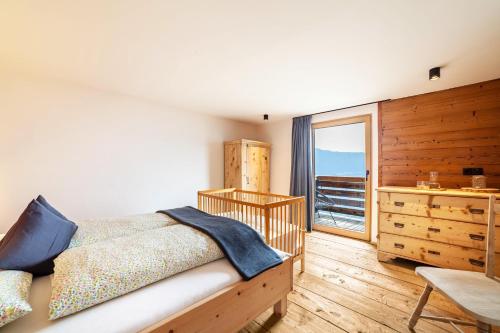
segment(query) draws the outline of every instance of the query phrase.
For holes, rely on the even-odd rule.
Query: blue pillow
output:
[[[42,196],[31,202],[21,215],[16,223],[7,233],[0,243],[0,269],[11,270],[19,270],[32,273],[37,276],[46,275],[53,273],[53,259],[67,248],[73,235],[77,229],[76,224],[68,220],[50,205]],[[37,201],[41,198],[41,202]]]
[[[51,212],[59,217],[72,223],[74,223],[70,221],[63,215],[47,202],[47,200],[41,195],[40,195],[36,198],[36,202],[37,201]]]

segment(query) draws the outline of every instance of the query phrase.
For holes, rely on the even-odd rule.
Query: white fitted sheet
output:
[[[240,280],[240,276],[226,259],[220,259],[160,281],[130,293],[69,316],[53,321],[48,321],[48,305],[51,291],[50,276],[43,277],[34,279],[30,295],[30,303],[33,309],[32,313],[1,328],[0,332],[26,333],[33,332],[53,333],[82,332],[136,332],[149,326],[195,303]]]

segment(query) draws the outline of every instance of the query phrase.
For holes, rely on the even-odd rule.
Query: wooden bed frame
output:
[[[281,264],[259,275],[251,280],[238,282],[226,288],[147,328],[141,332],[161,333],[203,332],[234,333],[244,327],[253,319],[270,307],[274,305],[274,314],[280,317],[285,315],[287,311],[287,295],[293,288],[293,260],[290,256]]]
[[[151,333],[206,332],[231,333],[236,332],[245,326],[256,317],[270,307],[274,305],[274,314],[280,317],[285,315],[287,311],[287,294],[293,290],[293,263],[297,260],[301,260],[301,269],[304,270],[305,210],[305,202],[303,197],[294,197],[233,189],[198,191],[198,208],[213,215],[226,216],[247,224],[264,235],[267,244],[291,255],[281,264],[267,271],[248,281],[240,281],[182,310],[141,331]]]
[[[198,191],[198,209],[214,215],[225,216],[247,224],[263,235],[268,245],[293,256],[294,262],[301,259],[301,271],[305,271],[305,201],[304,197],[298,197],[249,191],[232,188],[228,189]]]

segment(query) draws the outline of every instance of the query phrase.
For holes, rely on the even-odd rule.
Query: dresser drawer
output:
[[[482,250],[486,250],[486,225],[431,218],[382,212],[379,215],[379,232],[386,233],[445,243],[453,245],[463,246]],[[496,227],[496,239],[500,239],[500,227]],[[496,252],[500,252],[500,241],[496,243]]]
[[[485,251],[440,243],[431,241],[416,239],[409,237],[380,233],[379,238],[379,251],[394,254],[395,256],[404,257],[444,268],[450,268],[474,271],[484,271],[485,267]],[[500,254],[496,254],[496,264],[495,268],[497,276],[500,275]]]
[[[444,219],[483,224],[487,224],[488,210],[488,203],[487,199],[448,196],[440,195],[412,194],[389,192],[379,192],[379,199],[380,211],[384,212]],[[496,214],[496,225],[500,227],[500,215]]]

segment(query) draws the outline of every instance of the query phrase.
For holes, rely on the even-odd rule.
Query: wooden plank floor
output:
[[[369,243],[319,232],[314,232],[306,235],[306,272],[299,273],[299,262],[295,265],[294,290],[288,297],[288,314],[280,321],[272,315],[272,309],[267,310],[240,332],[410,332],[407,327],[407,322],[423,289],[424,282],[414,274],[415,264],[408,261],[398,260],[391,263],[379,263],[376,257],[376,247]],[[466,319],[470,319],[460,310],[441,295],[433,292],[425,309],[428,314]],[[415,332],[436,333],[455,332],[449,325],[420,319]],[[463,327],[464,332],[476,332],[473,328]],[[500,332],[496,327],[494,332]]]

